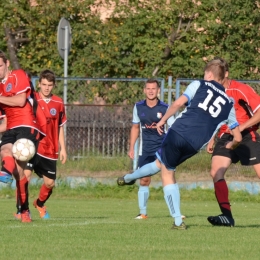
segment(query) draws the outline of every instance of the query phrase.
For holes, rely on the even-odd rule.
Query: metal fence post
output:
[[[171,104],[172,96],[172,76],[168,76],[168,104],[170,105]]]

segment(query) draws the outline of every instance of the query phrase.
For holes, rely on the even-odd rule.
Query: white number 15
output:
[[[221,96],[217,97],[215,101],[212,103],[214,104],[208,107],[208,105],[213,96],[213,92],[211,90],[207,90],[208,95],[204,101],[203,103],[199,103],[198,106],[206,111],[208,110],[212,117],[216,118],[220,113],[222,108],[220,104],[223,104],[223,106],[226,102]]]

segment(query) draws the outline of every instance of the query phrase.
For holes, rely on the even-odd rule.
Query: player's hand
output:
[[[206,150],[208,153],[212,154],[213,153],[214,139],[215,138],[212,138],[207,145]]]
[[[129,150],[128,155],[131,159],[134,159],[134,150],[130,149],[132,150]]]
[[[67,155],[66,151],[61,150],[60,153],[60,160],[63,165],[65,163],[67,159]]]
[[[157,123],[156,127],[159,134],[162,135],[164,132],[164,126],[166,122],[164,120],[161,120]]]

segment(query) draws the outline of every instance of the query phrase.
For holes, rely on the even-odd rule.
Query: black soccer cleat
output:
[[[214,226],[221,226],[234,227],[235,225],[235,220],[233,218],[226,216],[222,214],[221,215],[215,216],[210,216],[206,219]]]
[[[132,180],[132,181],[127,183],[126,181],[125,183],[124,177],[123,175],[123,177],[119,177],[117,180],[117,182],[118,186],[133,185],[135,184],[136,180]]]

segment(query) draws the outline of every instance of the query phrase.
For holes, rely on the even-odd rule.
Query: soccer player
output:
[[[145,98],[146,99],[136,103],[133,109],[133,122],[130,135],[130,148],[128,154],[131,159],[134,159],[134,147],[137,140],[140,135],[140,142],[138,164],[138,168],[142,167],[142,166],[151,162],[155,161],[156,158],[155,153],[159,148],[165,135],[165,132],[161,135],[157,132],[156,125],[168,109],[168,105],[158,99],[158,95],[160,91],[160,86],[158,81],[154,79],[150,79],[146,81],[144,89]],[[149,186],[152,178],[148,176],[140,179],[140,184],[139,188],[138,195],[139,214],[134,219],[147,219],[147,204],[149,196]],[[171,117],[168,121],[168,125],[170,126],[175,118]]]
[[[29,139],[34,143],[36,147],[41,134],[39,127],[33,112],[31,94],[31,88],[28,76],[22,69],[10,71],[9,68],[10,63],[5,54],[0,50],[0,106],[1,114],[0,119],[5,117],[6,129],[1,140],[1,157],[2,165],[0,173],[0,181],[6,183],[11,183],[14,175],[16,180],[17,192],[21,207],[21,222],[31,222],[28,201],[28,181],[23,172],[27,162],[16,161],[12,153],[12,147],[16,140],[23,138]]]
[[[38,109],[43,110],[43,118],[39,118],[39,121],[46,121],[45,126],[46,136],[40,140],[36,155],[34,157],[27,165],[24,172],[28,179],[30,179],[33,170],[40,178],[43,178],[43,183],[40,189],[39,196],[33,203],[34,206],[38,211],[42,219],[48,219],[50,216],[46,209],[45,203],[49,198],[55,185],[57,162],[59,156],[63,165],[66,162],[67,156],[65,144],[64,129],[64,125],[67,121],[63,102],[61,98],[52,94],[52,91],[55,86],[56,81],[55,74],[50,70],[43,70],[39,77],[39,91],[34,94],[38,104]],[[18,211],[15,216],[18,220],[20,216],[20,211],[18,206]],[[19,201],[17,201],[17,205],[19,206]]]
[[[210,216],[207,218],[210,223],[215,226],[235,226],[235,221],[232,215],[231,208],[228,196],[228,187],[224,177],[227,170],[231,163],[236,163],[240,161],[242,165],[252,165],[259,178],[260,178],[260,137],[257,132],[258,126],[257,124],[260,120],[260,97],[250,86],[228,78],[228,72],[229,70],[227,62],[223,59],[219,58],[214,58],[221,61],[222,61],[225,67],[226,73],[226,77],[223,84],[226,94],[234,100],[234,105],[236,113],[236,117],[239,124],[239,129],[242,135],[242,141],[238,148],[234,150],[226,149],[224,146],[225,143],[233,138],[227,126],[223,125],[218,132],[217,139],[213,138],[208,144],[207,151],[212,154],[211,171],[211,175],[213,179],[216,198],[222,214],[217,216]]]
[[[238,123],[235,117],[235,112],[232,101],[225,93],[225,89],[221,84],[225,77],[225,68],[222,62],[215,60],[211,60],[206,66],[204,70],[204,80],[194,81],[189,85],[181,97],[178,98],[170,107],[157,125],[158,132],[162,133],[162,127],[168,118],[176,113],[185,103],[187,107],[176,119],[169,130],[163,142],[161,147],[156,154],[157,156],[156,165],[161,164],[162,181],[165,200],[171,215],[174,219],[172,229],[185,230],[186,226],[181,217],[180,206],[180,197],[178,185],[175,176],[175,169],[180,164],[197,153],[200,149],[206,145],[221,125],[227,123],[234,137],[231,141],[225,144],[226,148],[233,149],[238,145],[242,138],[238,128]]]

